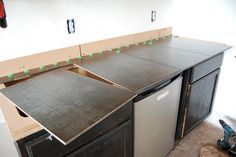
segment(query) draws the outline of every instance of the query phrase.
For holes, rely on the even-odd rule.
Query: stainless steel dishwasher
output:
[[[134,112],[135,116],[134,131],[134,157],[165,157],[169,152],[173,148],[176,128],[177,118],[179,105],[180,95],[182,80],[182,76],[180,75],[169,80],[161,85],[154,88],[141,94],[135,99]]]

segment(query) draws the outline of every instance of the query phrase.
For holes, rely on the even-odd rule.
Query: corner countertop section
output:
[[[31,117],[51,134],[64,144],[67,144],[75,139],[124,105],[135,97],[135,94],[126,90],[119,88],[113,86],[90,78],[82,76],[66,70],[55,70],[9,87],[0,91],[5,97],[11,101],[22,111],[26,114]]]
[[[226,50],[230,48],[230,46],[223,44],[212,42],[187,38],[179,37],[173,37],[173,38],[162,40],[159,43],[159,45],[171,48],[173,48],[190,52],[194,53],[199,54],[205,55],[211,57],[225,51]]]
[[[156,63],[173,67],[178,68],[183,70],[187,69],[204,61],[220,53],[221,53],[230,48],[230,47],[226,45],[203,41],[192,39],[183,38],[177,37],[173,37],[173,38],[162,40],[150,46],[143,47],[139,49],[131,49],[130,51],[126,51],[124,54],[147,60]]]

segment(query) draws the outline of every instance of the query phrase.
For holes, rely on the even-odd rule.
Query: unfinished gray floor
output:
[[[203,122],[186,136],[186,137],[177,144],[174,149],[168,156],[169,157],[199,157],[201,147],[205,145],[206,144],[216,144],[217,140],[223,136],[223,132],[222,129],[219,128],[206,122]]]

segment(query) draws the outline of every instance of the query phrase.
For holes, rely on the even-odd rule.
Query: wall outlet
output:
[[[157,11],[153,10],[151,12],[151,22],[155,22],[156,18],[156,12]]]
[[[75,20],[73,19],[67,19],[67,25],[68,33],[71,34],[75,33]]]

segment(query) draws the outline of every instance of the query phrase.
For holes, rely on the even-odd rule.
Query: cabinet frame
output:
[[[220,68],[222,61],[223,57],[223,53],[220,54],[215,56],[193,67],[188,69],[183,72],[183,81],[181,94],[179,111],[177,123],[176,133],[175,140],[179,140],[185,136],[200,123],[211,114],[212,110],[212,106],[214,102],[215,95],[219,77],[220,72]],[[214,88],[212,92],[211,95],[210,109],[209,112],[202,117],[194,124],[189,128],[187,130],[186,125],[188,121],[188,113],[190,100],[191,89],[194,84],[197,83],[203,79],[210,76],[210,75],[214,75],[215,73]],[[206,68],[208,71],[205,75],[193,81],[193,75],[196,74],[194,71],[196,67],[201,67],[206,66],[209,64],[211,70],[209,73],[209,68]]]

